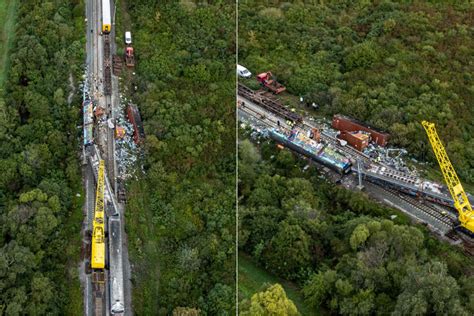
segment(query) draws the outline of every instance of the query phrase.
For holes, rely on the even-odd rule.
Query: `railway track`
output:
[[[440,213],[437,209],[429,207],[426,205],[421,203],[417,200],[396,190],[390,188],[382,187],[380,186],[383,190],[392,195],[406,202],[415,208],[425,213],[431,217],[435,220],[444,224],[448,227],[454,228],[454,221],[449,217]]]
[[[238,94],[254,103],[259,106],[284,118],[285,120],[289,120],[295,123],[302,122],[302,116],[286,108],[285,106],[278,102],[251,89],[240,83],[238,85]]]
[[[393,189],[386,188],[378,186],[383,190],[392,195],[408,203],[413,207],[423,212],[432,217],[436,220],[443,223],[448,227],[451,228],[448,232],[444,234],[444,237],[451,241],[453,244],[457,244],[462,246],[464,253],[470,256],[474,256],[474,240],[470,237],[464,233],[456,229],[456,221],[448,216],[441,214],[439,210],[430,207],[420,202],[416,199],[408,196]]]
[[[383,187],[379,185],[371,183],[370,185],[376,186],[379,189],[384,191],[394,197],[407,203],[412,207],[424,213],[429,216],[434,220],[437,221],[449,229],[445,234],[441,235],[452,243],[452,244],[461,246],[464,253],[469,256],[474,256],[474,239],[470,237],[461,231],[456,229],[456,221],[451,218],[440,213],[440,211],[434,208],[432,208],[422,203],[416,199],[408,196],[393,189]]]
[[[264,124],[269,127],[277,128],[279,127],[277,121],[272,119],[264,114],[255,110],[252,108],[244,105],[240,105],[239,107],[239,111],[241,111],[245,113],[250,116],[251,116],[260,121]]]
[[[90,241],[84,244],[88,251],[84,251],[85,265],[84,315],[109,315],[111,311],[121,314],[120,310],[124,311],[123,300],[124,302],[122,255],[122,232],[118,230],[123,228],[121,217],[117,215],[119,211],[114,198],[114,181],[115,177],[114,142],[114,136],[113,129],[106,127],[101,129],[102,124],[95,124],[94,143],[103,146],[102,156],[106,159],[107,166],[105,196],[106,200],[112,202],[107,204],[107,217],[114,217],[115,222],[106,221],[105,232],[109,231],[110,227],[115,228],[112,235],[106,237],[106,241],[108,254],[119,254],[112,259],[108,258],[108,267],[102,271],[92,270],[90,264]],[[112,57],[114,46],[114,39],[113,34],[102,33],[104,16],[102,5],[107,2],[96,0],[86,1],[87,35],[87,69],[89,70],[90,94],[95,103],[106,111],[108,119],[113,117],[112,102],[113,98],[112,75]],[[87,175],[86,188],[89,192],[88,196],[93,200],[96,185],[94,180],[97,176],[97,171],[94,164],[91,160],[92,156],[100,158],[98,148],[89,146],[83,149]],[[90,226],[94,211],[94,205],[90,202],[86,207],[87,225],[86,230]],[[117,307],[117,302],[122,304]],[[99,276],[98,272],[103,272]]]
[[[104,53],[103,51],[104,81],[104,95],[109,96],[111,95],[112,89],[112,85],[111,74],[112,64],[110,56],[110,35],[108,34],[103,34],[103,40],[104,48],[103,46]]]

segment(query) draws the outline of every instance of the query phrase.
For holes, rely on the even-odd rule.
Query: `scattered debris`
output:
[[[131,103],[125,96],[121,94],[115,122],[116,128],[115,132],[116,140],[116,148],[115,155],[117,166],[117,175],[120,185],[133,175],[133,171],[135,168],[139,153],[138,148],[133,139],[134,133],[134,128],[132,124],[128,119],[126,115],[127,104]]]
[[[116,139],[123,139],[125,137],[126,133],[125,129],[122,127],[117,125],[115,131],[115,135]]]
[[[111,118],[110,117],[107,121],[108,127],[111,129],[113,129],[115,126],[113,122],[113,119]]]

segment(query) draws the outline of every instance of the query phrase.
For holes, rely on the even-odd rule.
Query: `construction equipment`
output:
[[[91,263],[91,269],[99,269],[103,270],[105,267],[105,235],[104,212],[104,160],[99,160],[99,166],[97,180],[96,200],[94,214],[93,225],[92,240]]]
[[[95,315],[103,315],[103,311],[105,307],[105,262],[106,258],[105,251],[105,238],[104,203],[104,164],[105,166],[104,160],[100,160],[98,169],[97,180],[96,198],[95,205],[93,223],[91,255],[92,281],[93,303],[95,311]]]
[[[454,206],[459,214],[458,218],[462,229],[471,236],[474,235],[474,213],[471,205],[459,179],[451,163],[444,147],[438,135],[434,124],[426,121],[422,121],[422,124],[428,136],[430,142],[443,174],[444,178],[454,202]]]
[[[133,47],[129,46],[127,46],[125,50],[125,62],[127,67],[134,67],[135,63],[134,51]]]
[[[272,73],[269,71],[257,75],[256,79],[260,82],[260,84],[268,89],[275,94],[278,94],[286,90],[286,87],[276,81],[273,77]]]

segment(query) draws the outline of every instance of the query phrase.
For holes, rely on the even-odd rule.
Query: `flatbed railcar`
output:
[[[238,94],[261,107],[284,118],[285,119],[291,121],[296,124],[303,122],[303,117],[297,113],[290,110],[280,103],[265,96],[260,95],[253,90],[244,85],[240,83],[238,85]]]

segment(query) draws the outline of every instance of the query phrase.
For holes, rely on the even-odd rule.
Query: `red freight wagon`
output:
[[[134,142],[137,144],[143,140],[145,136],[142,121],[137,106],[132,104],[129,104],[127,108],[127,113],[129,121],[132,123],[134,130],[134,136],[133,134]]]
[[[349,145],[360,151],[362,151],[368,146],[369,140],[369,136],[368,134],[353,132],[341,131],[341,132],[337,137],[339,138],[347,141]]]
[[[351,132],[364,131],[370,133],[371,137],[371,140],[381,146],[386,146],[390,135],[386,133],[375,130],[372,128],[361,123],[356,120],[340,115],[334,115],[332,122],[332,127],[338,130],[343,131]]]

